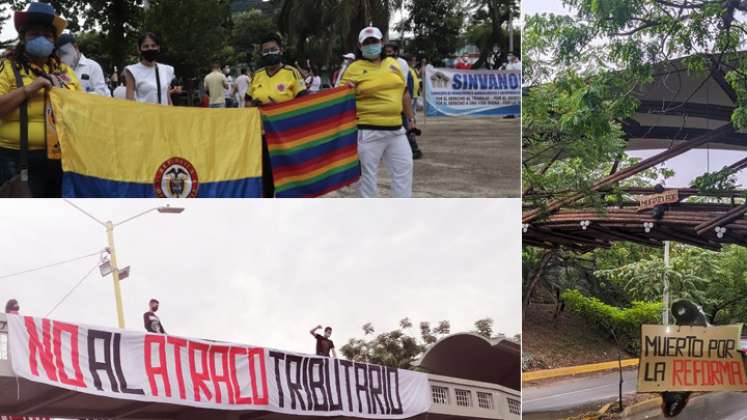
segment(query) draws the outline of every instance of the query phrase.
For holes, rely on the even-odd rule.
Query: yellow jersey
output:
[[[403,99],[407,85],[398,61],[392,57],[387,57],[377,64],[367,60],[357,60],[348,67],[340,80],[343,85],[349,82],[355,83],[357,116],[359,127],[386,128],[398,128],[402,126]]]
[[[28,100],[28,117],[29,121],[28,132],[29,150],[46,150],[45,123],[45,93],[43,89],[34,93]],[[20,150],[20,110],[16,109],[0,119],[0,148]],[[17,89],[16,80],[10,59],[1,59],[0,64],[0,96],[7,94]],[[65,80],[68,89],[80,91],[81,85],[74,72],[68,65],[60,64],[64,73],[59,76]],[[19,70],[24,86],[29,85],[38,77],[31,72],[26,72],[21,66]],[[49,65],[39,69],[46,74],[50,72]]]
[[[303,78],[298,70],[292,66],[284,65],[274,74],[270,76],[265,68],[258,70],[252,79],[251,85],[247,93],[253,100],[257,100],[264,104],[288,102],[293,99],[306,89]]]
[[[420,96],[420,80],[418,76],[417,72],[414,68],[410,67],[410,74],[413,80],[413,98],[416,98]]]

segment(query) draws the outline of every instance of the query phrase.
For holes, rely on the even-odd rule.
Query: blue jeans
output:
[[[62,173],[60,161],[47,159],[46,151],[29,151],[29,186],[35,198],[57,198],[61,197],[61,189]],[[19,151],[10,149],[0,148],[0,186],[18,173]]]

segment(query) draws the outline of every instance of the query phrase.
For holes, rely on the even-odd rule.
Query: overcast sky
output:
[[[511,335],[521,332],[520,200],[295,200],[278,202],[269,200],[196,200],[175,202],[187,208],[181,215],[152,213],[115,228],[115,237],[120,267],[132,265],[131,277],[121,282],[128,329],[143,330],[142,316],[151,297],[160,299],[162,323],[170,334],[267,346],[291,351],[314,352],[314,343],[307,331],[318,323],[334,327],[333,339],[341,347],[349,338],[362,336],[361,326],[370,320],[378,333],[397,328],[399,319],[409,317],[416,326],[421,321],[451,320],[452,332],[472,331],[474,321],[487,317],[495,319],[495,331]],[[106,247],[105,229],[61,200],[0,200],[0,256],[0,276],[95,252]],[[98,260],[97,256],[63,266],[0,280],[0,304],[13,297],[19,299],[22,313],[44,316]],[[111,277],[102,278],[97,270],[52,314],[52,318],[101,326],[117,326]],[[117,222],[162,202],[143,200],[80,200],[75,202],[100,219]]]

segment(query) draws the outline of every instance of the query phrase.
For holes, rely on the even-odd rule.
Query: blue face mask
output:
[[[365,45],[361,47],[361,51],[364,58],[369,59],[375,59],[379,57],[381,53],[382,49],[382,45],[378,43],[374,44]]]
[[[31,40],[26,42],[25,49],[26,53],[30,56],[34,58],[41,58],[45,59],[50,57],[54,49],[54,44],[45,37],[43,36],[37,36]]]

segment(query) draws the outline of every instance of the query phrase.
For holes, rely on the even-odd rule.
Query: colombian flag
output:
[[[50,93],[56,128],[62,152],[63,180],[63,196],[112,198],[129,197],[261,197],[261,117],[256,109],[210,109],[160,106],[104,97],[60,89],[52,89]]]
[[[264,128],[272,165],[276,196],[284,198],[305,197],[317,197],[338,189],[355,182],[359,179],[361,171],[357,153],[357,134],[355,98],[353,90],[346,88],[336,88],[298,98],[288,102],[263,107],[261,111]]]

